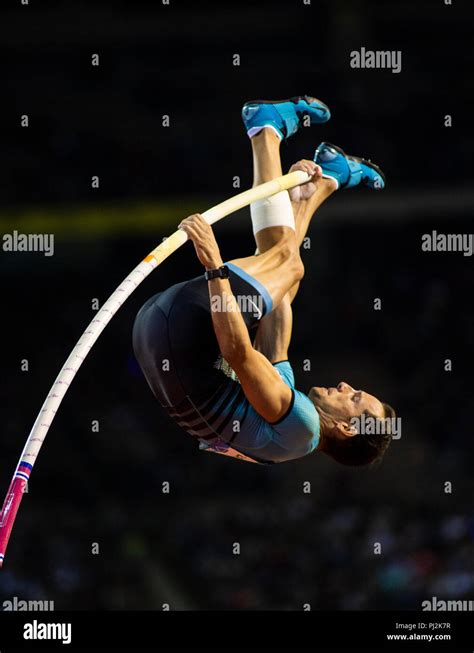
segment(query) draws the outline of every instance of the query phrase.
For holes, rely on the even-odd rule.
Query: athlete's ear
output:
[[[334,423],[334,427],[338,432],[338,433],[344,437],[353,437],[359,434],[355,426],[350,424],[346,421],[337,421]]]

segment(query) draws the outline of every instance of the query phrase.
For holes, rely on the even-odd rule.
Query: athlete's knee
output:
[[[305,271],[304,265],[299,253],[299,251],[297,251],[293,258],[292,262],[292,266],[294,279],[294,283],[300,282],[303,279]]]
[[[275,245],[274,244],[275,249],[279,254],[281,261],[284,262],[288,260],[291,260],[298,251],[298,249],[296,241],[295,232],[291,230],[287,229],[279,238]]]
[[[295,282],[299,282],[303,279],[305,272],[305,270],[303,262],[300,256],[299,251],[297,254],[297,259],[295,262]]]

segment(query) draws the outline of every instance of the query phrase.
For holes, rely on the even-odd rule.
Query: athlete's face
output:
[[[338,421],[340,420],[349,421],[352,417],[356,417],[367,411],[373,416],[383,418],[384,416],[384,409],[381,402],[375,397],[361,390],[356,390],[345,382],[341,382],[335,387],[312,387],[309,393],[309,396],[317,408],[322,410],[328,415]]]

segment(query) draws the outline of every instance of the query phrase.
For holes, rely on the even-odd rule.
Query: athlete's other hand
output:
[[[223,263],[218,245],[211,227],[200,214],[193,214],[185,219],[179,224],[179,228],[183,229],[187,234],[189,239],[193,241],[197,256],[202,264],[207,269],[212,269],[219,268]]]
[[[289,190],[290,198],[292,202],[299,202],[307,200],[313,195],[316,190],[316,186],[318,179],[322,178],[322,170],[317,164],[309,160],[300,160],[291,166],[289,172],[293,172],[299,170],[306,172],[311,176],[310,180],[304,184],[295,187]]]

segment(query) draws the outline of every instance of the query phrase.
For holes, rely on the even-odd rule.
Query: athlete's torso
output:
[[[319,415],[310,399],[295,388],[293,371],[288,361],[282,361],[274,364],[282,379],[292,389],[292,400],[287,412],[277,423],[268,423],[252,407],[235,375],[229,376],[217,362],[222,360],[213,327],[207,283],[202,276],[171,287],[149,299],[137,315],[133,333],[134,351],[150,387],[163,407],[178,425],[200,441],[201,445],[213,448],[219,452],[231,446],[237,451],[259,462],[277,463],[302,457],[312,452],[317,446],[319,439]],[[240,297],[259,297],[259,289],[255,281],[233,267],[230,278],[233,294]],[[252,341],[263,313],[242,308],[241,313]],[[267,312],[272,304],[262,295],[262,304]]]
[[[300,458],[312,452],[317,447],[319,439],[319,415],[309,398],[295,388],[293,371],[288,361],[282,361],[274,365],[285,383],[292,389],[292,401],[286,414],[276,423],[270,423],[263,419],[255,410],[247,399],[238,381],[223,375],[225,379],[214,395],[196,404],[190,399],[181,406],[169,411],[170,416],[186,431],[203,442],[202,448],[213,450],[217,453],[225,453],[228,445],[237,451],[259,462],[277,463]]]

